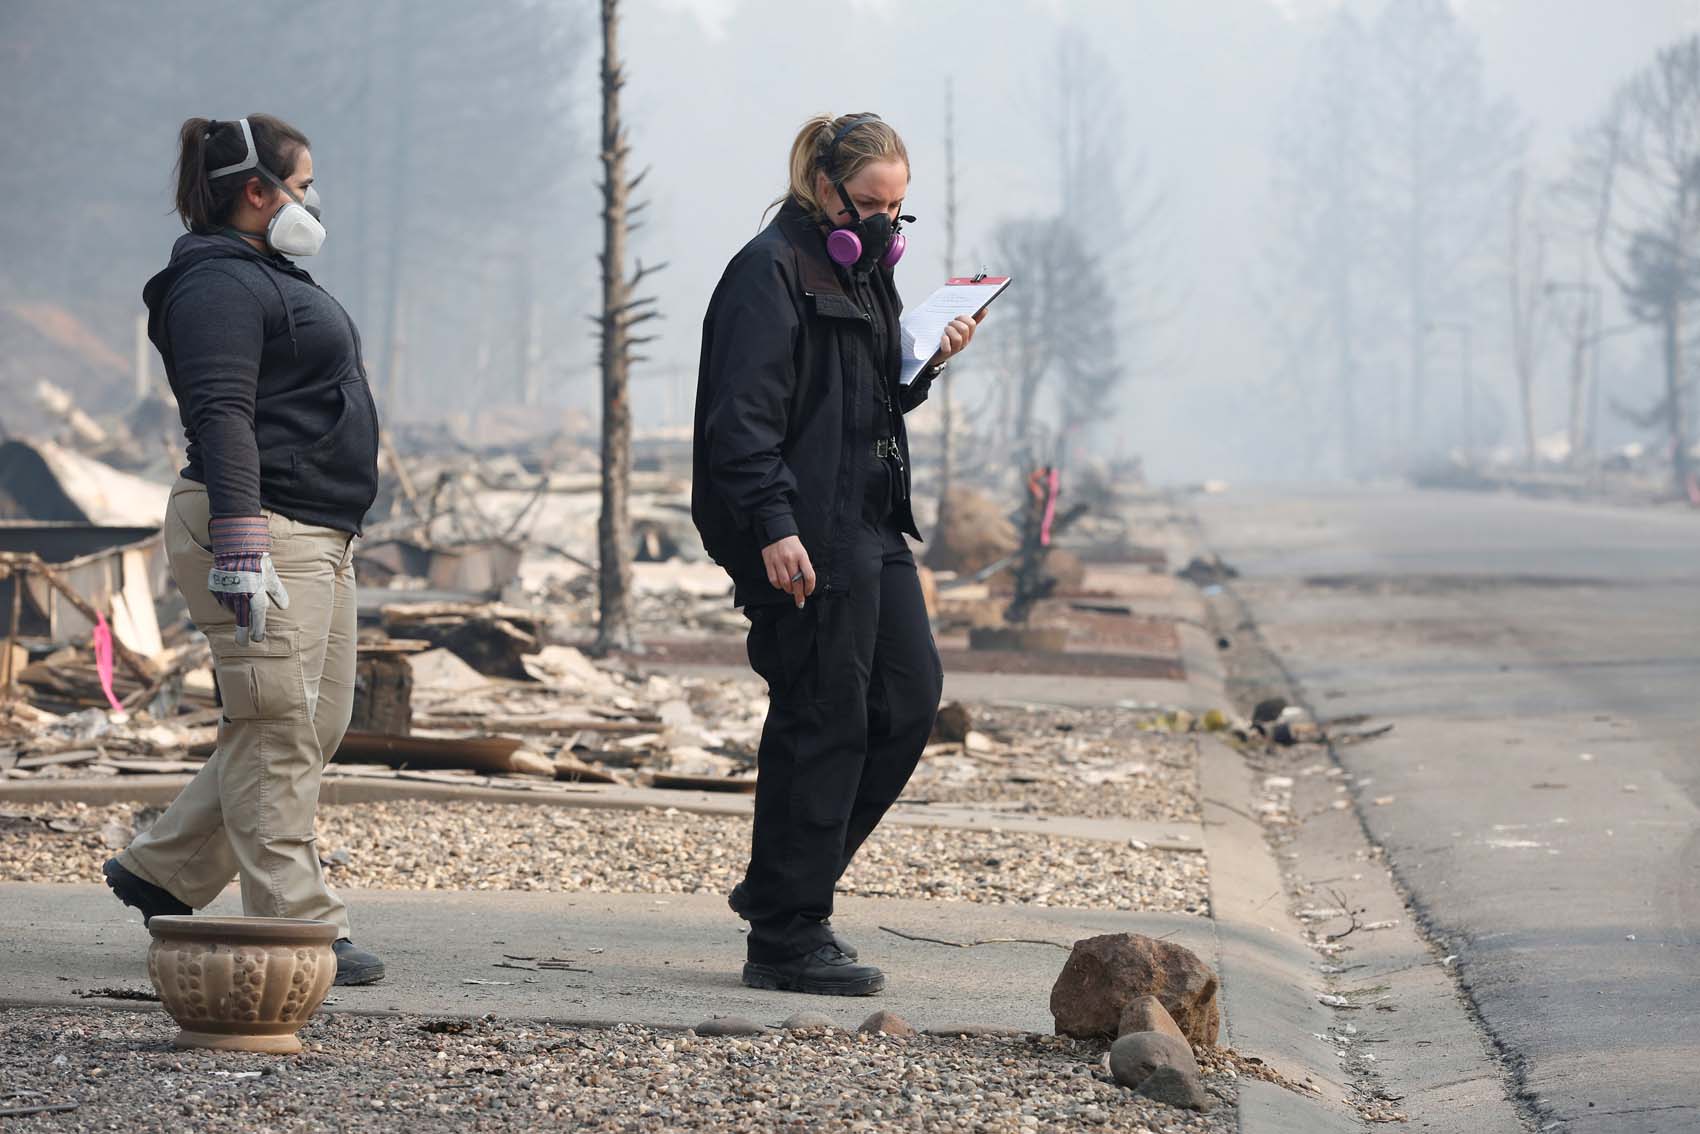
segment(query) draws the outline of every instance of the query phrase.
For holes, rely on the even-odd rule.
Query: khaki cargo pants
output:
[[[318,919],[336,923],[345,937],[350,933],[346,906],[327,886],[316,851],[315,816],[323,767],[340,743],[351,717],[356,663],[356,607],[351,535],[268,513],[274,566],[290,598],[288,610],[271,609],[264,642],[236,645],[234,616],[212,598],[205,585],[212,562],[208,536],[209,502],[204,486],[181,478],[171,492],[163,534],[171,570],[195,623],[209,640],[224,708],[216,752],[164,814],[119,857],[122,865],[198,910],[206,906],[238,875],[246,915]]]

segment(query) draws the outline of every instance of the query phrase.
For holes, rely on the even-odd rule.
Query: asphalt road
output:
[[[1543,1130],[1635,1134],[1700,1130],[1700,514],[1409,490],[1246,489],[1196,502],[1206,543],[1244,573],[1234,587],[1315,710],[1328,719],[1363,713],[1397,726],[1387,738],[1341,749],[1360,812],[1437,939],[1455,963],[1488,1031],[1511,1059]]]

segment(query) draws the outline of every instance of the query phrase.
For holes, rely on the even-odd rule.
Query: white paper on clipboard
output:
[[[931,294],[926,301],[903,315],[901,320],[902,358],[900,381],[905,386],[911,384],[938,350],[946,327],[954,318],[975,316],[1010,285],[1010,277],[989,277],[955,278]]]

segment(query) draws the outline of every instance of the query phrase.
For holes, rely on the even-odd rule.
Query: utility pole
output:
[[[394,41],[396,110],[392,151],[393,161],[387,180],[392,198],[389,206],[390,222],[385,302],[386,308],[384,370],[381,395],[387,414],[398,416],[402,401],[400,393],[405,352],[407,311],[403,300],[404,254],[408,221],[409,187],[412,181],[411,156],[412,108],[415,98],[413,87],[413,21],[408,4],[402,2],[394,8],[396,24]]]
[[[954,476],[954,422],[951,392],[951,373],[948,368],[940,378],[941,432],[941,472],[935,538],[948,531],[951,517],[950,502]],[[946,280],[953,278],[956,256],[957,211],[954,132],[954,100],[953,79],[946,78],[946,93],[944,153],[945,157],[945,187],[946,191],[944,268]]]

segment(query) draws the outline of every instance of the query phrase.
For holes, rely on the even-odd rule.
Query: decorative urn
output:
[[[173,1046],[292,1054],[302,1050],[296,1033],[324,1000],[337,974],[333,945],[338,929],[325,921],[250,917],[154,916],[147,925],[153,938],[148,955],[148,973],[166,1011],[181,1027]]]

